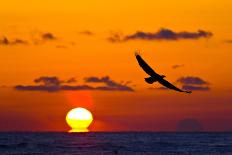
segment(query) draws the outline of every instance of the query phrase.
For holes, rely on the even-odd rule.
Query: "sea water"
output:
[[[31,132],[11,132],[7,133],[3,131],[0,135],[0,155],[42,155],[47,154],[54,155],[59,154],[63,155],[68,154],[79,155],[117,155],[115,154],[124,155],[169,155],[219,155],[223,154],[228,155],[232,155],[232,133],[167,133],[145,132],[100,132],[78,133],[68,133],[46,132],[41,133]]]

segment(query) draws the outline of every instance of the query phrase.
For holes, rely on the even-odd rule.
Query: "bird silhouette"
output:
[[[149,84],[153,84],[155,82],[159,82],[159,83],[167,88],[180,92],[191,93],[191,91],[182,90],[178,88],[163,78],[167,77],[164,75],[160,75],[155,72],[142,58],[139,53],[136,52],[135,55],[138,62],[140,66],[150,77],[145,78],[145,81]]]

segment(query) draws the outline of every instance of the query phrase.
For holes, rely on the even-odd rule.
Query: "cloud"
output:
[[[43,40],[55,40],[58,39],[54,36],[55,35],[49,32],[47,33],[43,33],[41,36]]]
[[[79,34],[87,35],[92,36],[90,35],[94,35],[94,33],[92,31],[86,30],[84,31],[80,31]]]
[[[63,40],[58,38],[57,36],[50,32],[33,31],[30,35],[31,35],[31,38],[26,40],[25,39],[17,38],[10,38],[6,36],[0,37],[0,46],[5,46],[22,45],[41,45],[49,43],[55,43],[56,40],[57,45],[54,47],[61,49],[67,49],[69,44],[71,45],[75,45],[76,44],[72,41],[63,41]]]
[[[24,40],[20,39],[16,39],[10,40],[6,37],[2,37],[4,38],[0,39],[0,45],[16,45],[25,44],[23,45],[28,44],[28,42]]]
[[[87,85],[79,85],[75,86],[67,85],[54,86],[38,85],[33,85],[29,86],[31,85],[26,86],[20,85],[19,85],[15,86],[16,91],[17,90],[24,91],[40,91],[53,92],[73,90],[73,91],[76,90],[96,90],[95,88]]]
[[[210,89],[209,84],[210,83],[198,77],[190,76],[186,76],[188,77],[182,77],[178,79],[177,78],[177,82],[182,84],[182,89],[196,91],[209,91]]]
[[[10,41],[5,37],[4,37],[0,40],[0,44],[3,45],[9,45],[10,43]]]
[[[52,86],[38,85],[39,86],[35,85],[29,85],[25,86],[21,85],[18,85],[14,87],[16,90],[25,91],[40,91],[55,92],[61,90],[59,86]]]
[[[189,90],[195,91],[193,90],[198,91],[209,91],[210,89],[210,87],[206,86],[198,86],[188,85],[184,85],[183,84],[182,89]]]
[[[86,81],[84,82],[91,83],[103,83],[107,86],[99,87],[98,88],[98,89],[105,90],[118,90],[133,91],[133,89],[125,84],[118,83],[112,80],[107,76],[99,78],[97,77],[88,77],[84,79]]]
[[[162,40],[173,41],[187,39],[194,39],[194,40],[202,38],[208,38],[212,37],[213,34],[210,32],[202,30],[199,30],[195,32],[186,32],[188,31],[175,32],[172,30],[165,28],[163,28],[156,32],[148,32],[138,31],[133,34],[129,35],[123,36],[119,34],[112,34],[112,36],[108,38],[109,41],[114,42],[120,42],[132,40]]]
[[[68,83],[74,83],[78,81],[73,77],[69,79],[65,82]]]
[[[60,80],[58,77],[54,76],[49,77],[47,76],[43,76],[34,80],[35,83],[39,85],[25,85],[27,86],[22,85],[18,85],[14,87],[16,90],[23,91],[41,91],[52,92],[73,90],[93,90],[112,91],[134,91],[133,88],[130,87],[124,84],[122,84],[115,82],[108,77],[108,76],[100,78],[96,77],[92,77],[84,78],[85,82],[88,83],[102,83],[105,85],[99,86],[83,85],[68,85],[68,84],[76,82],[76,80],[75,78],[71,78],[67,80]]]
[[[45,86],[58,86],[62,83],[65,83],[58,78],[59,77],[54,76],[50,77],[46,76],[43,76],[34,80],[35,83],[40,83]]]
[[[198,77],[188,76],[186,77],[182,77],[177,80],[177,82],[179,82],[183,84],[190,84],[199,85],[203,85],[208,84],[208,82]]]
[[[61,41],[59,39],[54,33],[46,31],[34,30],[32,30],[30,36],[31,34],[31,42],[35,45],[42,45],[46,43],[57,41]],[[61,42],[58,43],[58,49],[59,47],[59,46],[63,46],[63,43]]]
[[[176,64],[178,65],[173,65],[172,68],[175,69],[182,67],[184,67],[184,64],[180,64],[182,65]]]
[[[16,39],[11,42],[12,45],[23,44],[28,44],[28,42],[24,40],[20,39]]]
[[[201,123],[197,120],[193,118],[188,118],[186,119],[180,120],[177,124],[177,131],[182,132],[199,132],[203,131],[203,127]]]
[[[114,43],[119,42],[123,42],[124,41],[123,34],[122,33],[112,32],[111,31],[111,36],[107,38],[108,41]]]
[[[13,45],[26,45],[31,43],[29,42],[31,42],[37,45],[44,43],[44,41],[54,40],[58,39],[53,35],[55,34],[49,33],[42,33],[38,32],[37,34],[39,35],[35,36],[36,34],[37,33],[33,34],[33,37],[31,41],[27,41],[22,39],[17,38],[15,39],[8,39],[10,38],[3,36],[5,37],[0,38],[0,45],[8,46]],[[59,45],[58,48],[60,48]]]
[[[211,32],[207,32],[203,30],[199,30],[196,32],[189,32],[185,31],[179,32],[175,32],[169,29],[161,29],[157,32],[153,33],[149,32],[145,32],[139,31],[131,35],[126,36],[124,39],[127,40],[139,39],[148,40],[170,40],[187,39],[192,39],[207,38],[212,36],[212,34]]]

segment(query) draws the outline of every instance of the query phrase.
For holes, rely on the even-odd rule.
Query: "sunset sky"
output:
[[[90,127],[90,131],[181,131],[189,125],[192,131],[196,128],[203,131],[232,131],[232,61],[232,0],[191,0],[187,1],[181,0],[126,0],[109,1],[97,0],[86,1],[68,0],[48,0],[44,1],[38,0],[10,0],[1,2],[0,11],[0,131],[66,131],[70,129],[65,121],[65,117],[68,111],[76,107],[84,107],[93,113],[94,120]],[[166,75],[166,79],[181,88],[192,90],[193,94],[186,94],[164,89],[157,83],[149,86],[143,79],[148,76],[139,66],[134,55],[135,50],[139,50],[143,58],[160,74]]]

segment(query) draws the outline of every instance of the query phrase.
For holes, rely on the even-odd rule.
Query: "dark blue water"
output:
[[[120,132],[118,133],[0,133],[0,154],[3,155],[7,154],[11,155],[16,154],[22,155],[23,154],[33,154],[37,155],[49,154],[53,155],[60,154],[72,154],[79,155],[77,154],[90,155],[115,155],[113,154],[125,155],[129,154],[134,155],[169,155],[219,155],[221,154],[232,155],[232,133],[163,133],[141,132]]]

